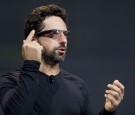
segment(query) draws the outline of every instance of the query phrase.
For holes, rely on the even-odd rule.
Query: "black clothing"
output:
[[[0,115],[4,115],[3,111],[0,105]]]
[[[88,93],[88,91],[84,82],[79,78],[63,70],[61,70],[59,74],[55,76],[48,76],[45,74],[39,71],[39,69],[40,63],[36,61],[24,61],[24,64],[21,70],[10,72],[2,76],[0,80],[0,102],[5,115],[92,115],[92,113],[90,109],[90,101]],[[100,114],[101,115],[114,115],[114,112],[108,112],[103,109]]]

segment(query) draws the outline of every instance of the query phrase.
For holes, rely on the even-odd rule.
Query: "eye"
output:
[[[55,36],[59,33],[55,31],[51,31],[53,32],[50,32],[46,34],[44,34],[45,37],[54,38],[55,38]]]
[[[45,37],[53,38],[54,36],[55,35],[51,32],[52,33],[44,34]]]
[[[58,31],[54,31],[52,32],[54,35],[58,35],[60,33]]]
[[[63,32],[63,33],[66,37],[68,35],[67,32]]]
[[[66,37],[70,34],[69,33],[68,31],[64,31],[63,33]]]

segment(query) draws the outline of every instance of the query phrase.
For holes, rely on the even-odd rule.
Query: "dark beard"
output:
[[[60,62],[64,61],[66,56],[66,54],[62,55],[56,54],[56,52],[55,52],[59,47],[53,49],[50,53],[46,47],[43,47],[42,56],[43,61],[48,64],[51,65],[55,65],[59,63]],[[60,47],[63,47],[65,48],[65,44],[64,47],[62,44]]]

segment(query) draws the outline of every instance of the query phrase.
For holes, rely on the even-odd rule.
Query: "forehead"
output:
[[[67,30],[67,27],[65,23],[60,17],[54,16],[50,16],[46,18],[43,22],[45,25],[44,29],[42,30],[56,29],[63,30]]]

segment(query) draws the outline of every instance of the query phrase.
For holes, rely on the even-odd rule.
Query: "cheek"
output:
[[[42,39],[39,41],[40,45],[41,45],[47,49],[49,50],[53,50],[59,47],[59,45],[57,41],[50,39],[48,39],[44,40]]]
[[[55,44],[49,44],[45,43],[42,45],[44,49],[45,49],[49,52],[54,52],[57,48]]]

